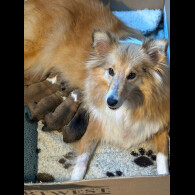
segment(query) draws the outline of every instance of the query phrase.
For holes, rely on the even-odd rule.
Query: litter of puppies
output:
[[[64,142],[68,143],[73,142],[80,139],[84,134],[87,128],[89,119],[89,115],[84,107],[82,103],[82,99],[83,97],[81,89],[74,89],[65,82],[60,80],[59,74],[51,74],[43,81],[37,83],[33,83],[28,86],[24,86],[24,105],[26,105],[28,109],[28,112],[26,112],[26,119],[30,122],[38,121],[43,120],[44,125],[42,129],[44,131],[54,131],[56,130],[62,132]]]

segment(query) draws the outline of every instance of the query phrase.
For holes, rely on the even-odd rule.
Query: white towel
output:
[[[144,9],[144,10],[126,11],[113,11],[112,13],[123,22],[128,26],[140,30],[143,34],[147,34],[152,32],[155,31],[159,24],[161,20],[163,11],[159,9],[150,10],[148,9]]]

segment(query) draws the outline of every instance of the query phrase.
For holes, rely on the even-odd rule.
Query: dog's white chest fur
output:
[[[120,146],[126,148],[128,148],[134,145],[136,145],[143,142],[150,137],[160,130],[160,124],[149,121],[140,121],[133,123],[131,120],[131,112],[130,110],[126,110],[125,106],[121,106],[118,110],[113,110],[109,109],[106,105],[106,107],[97,109],[93,107],[92,112],[93,116],[102,123],[102,129],[103,137],[102,141],[104,141],[119,145]]]

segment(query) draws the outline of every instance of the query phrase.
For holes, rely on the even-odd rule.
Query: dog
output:
[[[145,40],[142,45],[131,43],[120,43],[114,36],[107,32],[99,31],[95,31],[93,35],[93,43],[94,51],[86,64],[88,71],[88,76],[85,83],[85,87],[84,98],[90,114],[89,124],[86,132],[82,138],[78,143],[78,147],[79,155],[71,179],[74,180],[79,180],[84,177],[89,159],[99,141],[109,142],[120,146],[124,148],[128,148],[144,142],[145,140],[152,139],[157,149],[157,174],[168,174],[168,136],[170,116],[170,101],[169,68],[167,62],[166,55],[168,43],[166,39],[152,40]]]
[[[124,39],[130,36],[139,39],[143,39],[144,37],[140,31],[126,26],[112,14],[112,12],[100,2],[95,0],[70,0],[28,0],[24,2],[24,77],[27,78],[24,82],[30,81],[37,82],[42,79],[50,72],[61,72],[63,77],[66,79],[73,88],[84,88],[84,81],[87,76],[87,72],[83,64],[90,56],[91,40],[92,33],[94,29],[100,29],[112,32],[121,39]]]
[[[80,180],[84,178],[90,158],[99,142],[103,141],[112,143],[124,148],[128,148],[150,139],[154,141],[157,151],[157,174],[169,174],[168,165],[168,136],[170,116],[170,101],[169,70],[167,62],[166,53],[168,45],[168,41],[164,39],[154,40],[145,38],[139,31],[126,26],[114,16],[110,10],[98,1],[92,0],[26,0],[24,8],[24,74],[29,75],[34,79],[44,77],[47,72],[59,71],[72,87],[79,88],[84,92],[84,102],[90,115],[87,129],[84,135],[76,144],[78,155],[76,163],[71,176],[71,180]],[[128,37],[132,37],[144,41],[141,45],[133,43],[123,43],[119,41]]]

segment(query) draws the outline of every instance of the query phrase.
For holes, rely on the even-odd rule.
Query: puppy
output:
[[[70,143],[80,139],[84,134],[86,131],[88,125],[89,119],[89,114],[82,104],[81,104],[78,109],[75,115],[71,121],[70,120],[69,124],[64,126],[61,130],[63,134],[63,141],[67,143]]]
[[[70,94],[54,111],[55,112],[51,112],[44,116],[44,125],[42,128],[43,131],[48,131],[57,130],[61,131],[61,129],[63,126],[68,124],[72,119],[77,111],[79,106],[81,102],[82,95],[80,92],[80,90],[76,89],[77,90],[73,90]]]
[[[47,79],[37,83],[34,83],[28,86],[24,86],[24,105],[27,105],[27,103],[32,102],[36,102],[38,103],[41,99],[54,93],[58,90],[63,87],[60,83],[61,82],[61,78],[56,74],[51,74]]]
[[[30,111],[31,115],[31,116],[28,115],[29,120],[43,120],[46,114],[48,114],[50,112],[54,111],[57,106],[58,106],[66,99],[67,93],[66,91],[58,91],[54,93],[41,99],[38,103],[32,102],[27,103],[27,105]]]

